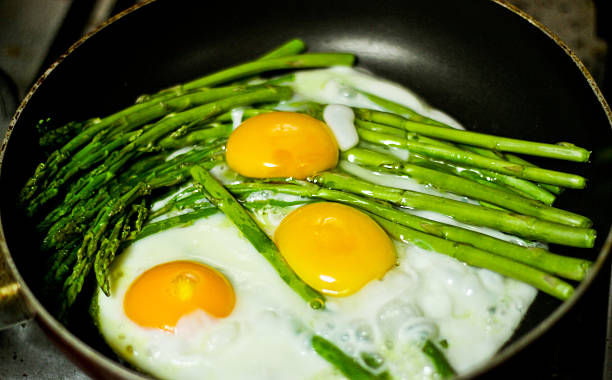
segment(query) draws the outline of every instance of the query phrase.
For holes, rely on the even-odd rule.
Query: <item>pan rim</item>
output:
[[[27,285],[17,269],[6,244],[1,213],[0,215],[0,253],[6,261],[20,287],[22,293],[30,309],[34,311],[34,318],[48,328],[44,331],[83,355],[104,369],[106,373],[128,379],[143,379],[147,376],[126,367],[102,354],[78,338],[63,325],[56,320],[41,304]],[[612,249],[612,225],[589,275],[578,286],[572,297],[564,302],[534,328],[516,341],[496,353],[491,359],[458,378],[463,379],[471,379],[483,374],[514,356],[550,329],[564,315],[573,307],[586,291],[601,271]],[[5,136],[0,147],[0,175],[7,145],[13,130],[23,111],[27,106],[33,95],[55,68],[76,49],[91,37],[115,22],[138,9],[153,3],[158,0],[145,0],[112,17],[78,40],[48,68],[35,83],[21,102],[10,122]],[[605,112],[609,125],[612,130],[612,111],[599,87],[579,57],[552,31],[531,16],[503,0],[489,0],[520,17],[546,35],[564,51],[572,60],[584,77]],[[86,373],[89,367],[75,361]]]

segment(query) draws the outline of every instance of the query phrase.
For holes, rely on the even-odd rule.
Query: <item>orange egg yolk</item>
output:
[[[316,290],[331,296],[345,296],[355,293],[373,279],[380,279],[395,264],[396,256],[393,244],[384,230],[370,217],[354,208],[337,203],[321,202],[300,207],[285,217],[276,230],[274,239],[282,255],[300,278]]]
[[[332,132],[326,124],[308,115],[291,112],[271,112],[252,117],[243,122],[231,135],[227,143],[226,158],[229,167],[244,176],[258,178],[289,177],[303,179],[318,172],[333,168],[337,165],[339,152],[337,144]]]
[[[126,315],[133,321],[143,327],[156,328],[172,332],[180,318],[198,309],[202,310],[214,317],[221,318],[228,316],[233,310],[235,303],[235,296],[233,288],[227,279],[219,272],[205,265],[189,261],[176,261],[155,266],[142,274],[133,282],[125,295],[123,304]]]

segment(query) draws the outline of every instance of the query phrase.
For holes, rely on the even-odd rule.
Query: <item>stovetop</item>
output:
[[[0,0],[0,139],[4,136],[11,115],[36,78],[79,37],[112,15],[139,1],[133,0]],[[606,338],[606,331],[612,333],[612,318],[606,316],[612,285],[609,281],[611,264],[609,259],[602,273],[579,303],[547,334],[523,351],[508,364],[504,365],[486,378],[573,379],[599,379],[612,380],[612,337]],[[537,19],[558,34],[581,58],[609,99],[612,99],[612,54],[608,54],[606,41],[612,41],[610,26],[604,20],[610,16],[607,0],[507,0]],[[14,328],[0,332],[0,379],[12,380],[29,378],[79,380],[88,378],[49,341],[42,330],[34,322],[26,322]],[[576,357],[575,349],[570,356],[564,348],[568,345],[585,347]],[[525,368],[529,368],[529,376],[525,375]]]

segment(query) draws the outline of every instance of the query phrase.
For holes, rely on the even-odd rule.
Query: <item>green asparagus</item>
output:
[[[246,211],[219,182],[210,175],[207,170],[197,166],[191,169],[191,174],[194,180],[194,184],[198,190],[207,197],[209,201],[219,208],[231,219],[236,226],[253,245],[258,252],[273,266],[285,283],[289,286],[312,307],[316,309],[323,308],[325,304],[325,298],[300,279],[286,262],[271,239],[263,232],[252,218]]]
[[[394,114],[365,109],[356,109],[355,111],[357,116],[362,119],[403,128],[411,132],[415,132],[426,136],[454,142],[477,146],[497,151],[517,153],[582,162],[587,162],[591,153],[583,148],[576,147],[570,144],[547,144],[494,136],[470,131],[457,130],[410,120]]]
[[[397,159],[387,155],[358,148],[353,148],[342,154],[343,159],[355,163],[403,174],[423,182],[431,184],[439,188],[476,199],[485,201],[522,214],[533,216],[552,222],[577,227],[589,227],[592,223],[589,219],[583,216],[559,209],[544,205],[543,203],[524,198],[513,193],[490,188],[462,178],[406,163],[402,163]]]

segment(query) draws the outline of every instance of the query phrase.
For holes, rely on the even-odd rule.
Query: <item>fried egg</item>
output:
[[[396,259],[395,251],[390,239],[384,230],[368,216],[354,208],[334,202],[317,202],[297,209],[287,216],[276,229],[274,239],[282,255],[291,267],[301,279],[315,289],[326,295],[335,296],[347,296],[356,292],[372,280],[382,278],[395,263]]]
[[[263,114],[250,118],[243,123],[231,134],[226,147],[226,159],[229,167],[245,177],[260,178],[288,177],[303,179],[318,172],[334,168],[338,161],[338,147],[334,135],[326,124],[308,115],[292,112],[273,112]]]
[[[437,379],[432,363],[420,350],[424,341],[430,340],[445,348],[445,355],[460,375],[484,363],[509,339],[537,292],[530,286],[483,269],[474,268],[452,258],[391,239],[370,217],[350,207],[329,202],[316,202],[302,206],[280,207],[269,205],[252,211],[263,230],[275,241],[286,261],[304,281],[327,296],[325,310],[314,310],[294,293],[224,214],[219,213],[183,227],[173,228],[135,242],[112,263],[110,298],[99,292],[94,297],[94,318],[106,342],[122,358],[137,369],[163,379],[341,379],[345,377],[311,348],[310,340],[313,334],[325,337],[375,374],[387,372],[395,379]],[[337,166],[339,149],[354,145],[353,138],[338,138],[335,129],[318,120],[299,113],[298,102],[313,101],[335,105],[324,120],[340,120],[344,130],[353,121],[345,106],[385,110],[363,94],[372,93],[415,109],[419,113],[459,128],[458,122],[431,107],[403,87],[348,67],[297,72],[291,85],[296,97],[279,105],[278,111],[243,120],[240,110],[232,113],[233,122],[238,126],[227,143],[227,162],[212,170],[219,179],[235,178],[232,173],[259,178],[283,177],[302,178]],[[439,195],[435,190],[404,177],[367,174],[370,181]],[[250,194],[246,201],[265,200],[304,201],[300,198],[263,191]],[[365,178],[358,167],[342,167]],[[420,214],[439,221],[443,216],[432,213]],[[497,233],[496,237],[508,240],[517,238]],[[493,230],[479,229],[482,233],[495,234]]]
[[[108,298],[101,292],[96,295],[98,327],[110,347],[132,366],[162,379],[235,379],[242,378],[265,379],[290,379],[297,373],[309,378],[333,372],[327,363],[317,355],[309,345],[309,337],[296,316],[309,311],[309,307],[280,279],[278,275],[223,214],[217,214],[186,227],[165,231],[140,240],[127,249],[113,264],[111,269],[112,295]],[[204,284],[203,291],[207,293],[222,289],[219,294],[204,294],[213,298],[212,305],[221,310],[216,312],[206,305],[193,309],[160,302],[165,292],[164,286],[150,288],[139,294],[134,293],[145,286],[142,279],[153,270],[170,266],[180,267],[187,263],[196,272],[202,268],[213,284]],[[143,314],[157,313],[159,309],[170,307],[161,314],[183,314],[174,326],[167,328],[168,322],[144,323],[139,316],[135,318],[128,310],[137,304],[141,305]],[[181,299],[195,298],[196,290],[189,290],[190,284],[178,284],[170,298]],[[169,276],[170,282],[192,281],[182,268]],[[156,314],[147,318],[159,318]]]

